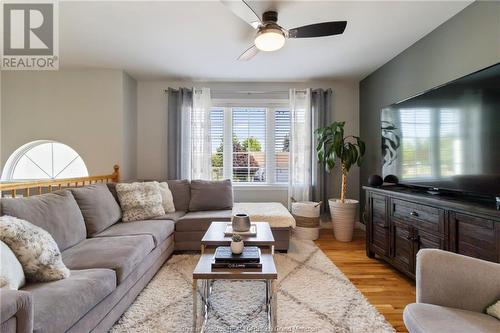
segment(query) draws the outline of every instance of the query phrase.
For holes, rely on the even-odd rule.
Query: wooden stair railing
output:
[[[55,190],[59,190],[64,188],[77,187],[98,183],[119,182],[120,178],[119,167],[118,165],[114,165],[112,174],[93,176],[73,178],[42,180],[14,182],[6,182],[0,183],[0,197],[7,195],[11,197],[22,196],[27,197],[33,195],[37,195],[51,192]]]

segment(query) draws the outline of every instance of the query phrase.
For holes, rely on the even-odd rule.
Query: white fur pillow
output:
[[[170,190],[167,182],[162,182],[157,184],[159,184],[160,191],[162,198],[162,204],[166,213],[170,213],[175,212],[175,207],[174,205],[172,192]]]
[[[4,242],[0,241],[0,288],[4,288],[12,290],[17,290],[22,287],[25,283],[25,276],[21,265],[15,255],[11,250]]]
[[[157,182],[136,182],[134,183],[120,183],[116,185],[116,189],[122,211],[122,221],[125,222],[144,220],[159,216],[164,215],[165,211],[162,204],[162,198],[159,185]]]
[[[500,320],[500,300],[499,300],[493,304],[486,309],[486,313]]]
[[[7,244],[14,253],[21,264],[26,277],[29,281],[36,282],[44,282],[58,280],[69,277],[70,273],[69,269],[63,263],[60,251],[54,239],[47,231],[24,220],[5,215],[0,217],[0,239]]]

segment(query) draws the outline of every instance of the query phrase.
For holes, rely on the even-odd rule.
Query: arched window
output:
[[[87,168],[83,160],[75,150],[68,146],[58,142],[47,140],[38,140],[26,144],[17,149],[9,158],[2,173],[1,179],[5,181],[22,180],[47,179],[56,179],[88,176]]]

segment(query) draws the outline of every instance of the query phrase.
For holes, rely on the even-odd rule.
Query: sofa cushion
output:
[[[3,214],[13,216],[27,221],[49,232],[56,242],[60,250],[62,251],[80,242],[86,238],[86,229],[83,217],[78,205],[70,191],[65,190],[23,198],[2,198],[0,202]]]
[[[117,202],[106,185],[104,184],[93,184],[88,186],[70,189],[81,210],[86,225],[87,235],[91,236],[105,229],[120,220],[121,216],[121,209]]]
[[[137,265],[141,263],[145,258],[154,248],[154,244],[153,237],[149,235],[137,235],[133,236],[109,237],[99,237],[86,239],[77,245],[67,250],[62,253],[64,263],[71,269],[107,268],[112,269],[116,272],[118,283],[122,282],[134,269]]]
[[[189,211],[221,210],[233,208],[233,192],[231,180],[214,181],[194,180],[191,183],[191,197],[189,207]]]
[[[457,333],[480,332],[500,332],[500,321],[492,317],[482,313],[441,306],[422,303],[418,304],[414,303],[406,306],[404,312],[404,322],[409,331],[413,333]]]
[[[153,237],[155,243],[155,247],[162,243],[167,238],[174,232],[174,222],[170,220],[146,220],[148,221],[121,222],[113,225],[95,236],[96,237],[122,236],[139,235],[149,235]]]
[[[178,211],[186,211],[189,209],[190,197],[190,185],[189,181],[184,179],[185,180],[167,180],[168,186],[172,193],[174,202],[175,209]]]
[[[84,315],[101,301],[116,288],[116,277],[113,271],[109,269],[88,269],[90,270],[71,271],[71,275],[69,278],[52,282],[31,284],[22,289],[28,291],[32,294],[34,309],[34,328],[33,332],[65,332]]]
[[[175,226],[175,231],[206,231],[210,225],[214,221],[231,221],[232,214],[232,210],[215,210],[213,211],[209,211],[189,212],[185,215],[177,220]]]
[[[186,215],[186,212],[184,211],[176,211],[172,213],[167,213],[164,215],[152,218],[152,220],[173,220],[174,222],[176,221],[185,215]]]

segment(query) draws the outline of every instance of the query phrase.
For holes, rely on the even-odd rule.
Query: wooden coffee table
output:
[[[231,241],[231,237],[224,236],[225,229],[228,222],[213,222],[203,237],[201,248],[202,252],[199,260],[193,272],[192,292],[193,296],[193,331],[198,332],[203,331],[206,325],[208,318],[208,312],[210,308],[210,296],[214,280],[259,280],[265,282],[265,304],[267,315],[269,331],[273,333],[276,329],[277,319],[277,308],[276,283],[278,275],[274,261],[274,239],[268,222],[254,222],[257,226],[257,236],[242,236],[243,240],[246,246],[253,246],[266,247],[270,249],[269,253],[263,252],[261,254],[262,269],[212,269],[211,264],[214,258],[215,250],[217,246],[228,246]],[[198,305],[199,298],[201,301],[201,309]]]
[[[211,223],[211,224],[201,241],[201,253],[204,254],[206,247],[229,246],[231,242],[231,237],[223,235],[229,222],[218,222],[216,221]],[[246,236],[242,235],[242,239],[246,247],[247,246],[257,246],[261,248],[269,248],[271,253],[274,254],[274,247],[275,241],[269,223],[265,222],[251,222],[257,226],[257,232],[256,236]]]

